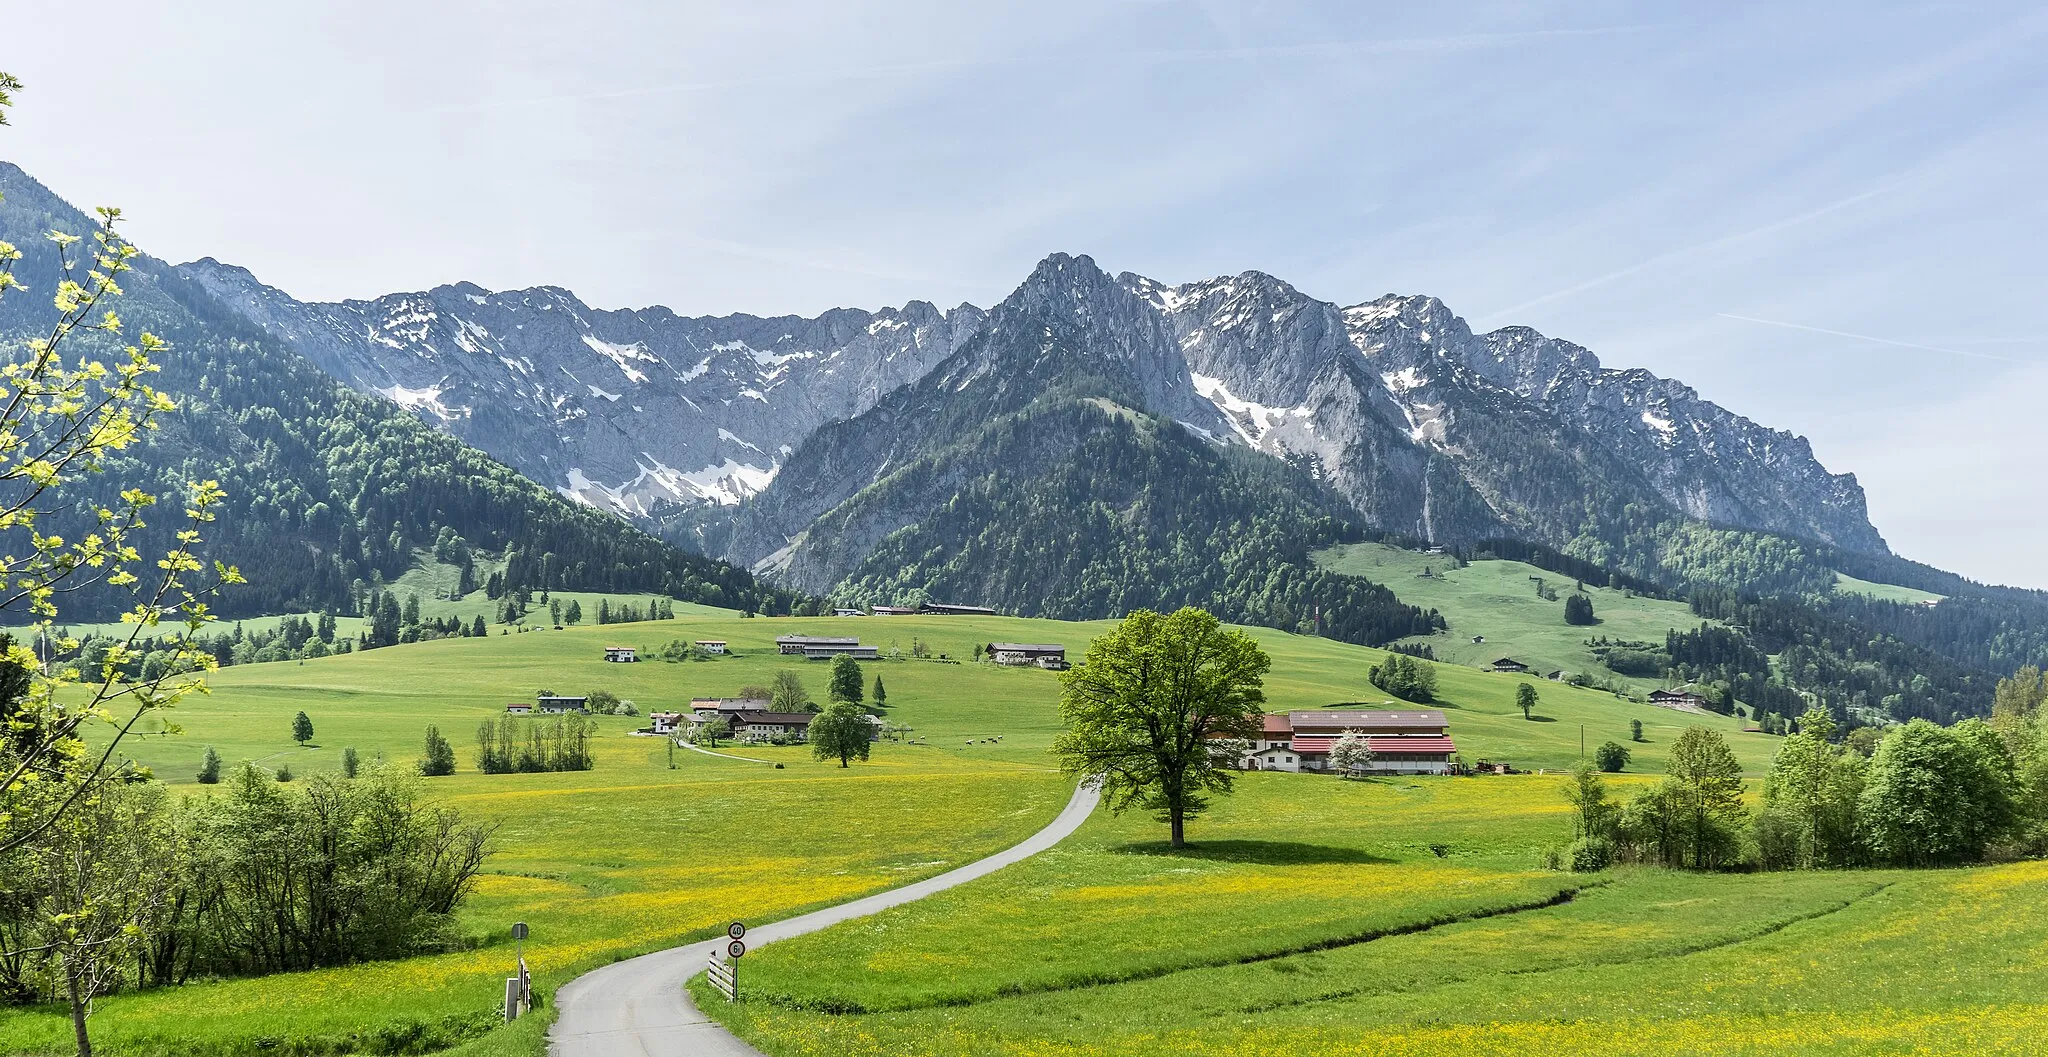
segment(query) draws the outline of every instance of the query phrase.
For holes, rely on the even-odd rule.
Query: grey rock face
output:
[[[229,306],[361,391],[381,394],[562,492],[649,524],[682,509],[726,557],[772,571],[820,560],[818,519],[977,423],[1062,392],[1134,407],[1210,438],[1305,464],[1374,527],[1450,544],[1504,535],[1554,543],[1607,534],[1622,506],[1649,504],[1695,520],[1821,540],[1858,551],[1885,552],[1853,476],[1828,473],[1804,439],[1760,426],[1644,370],[1607,370],[1589,350],[1518,326],[1478,335],[1436,298],[1392,295],[1346,308],[1318,300],[1258,271],[1174,286],[1128,273],[1111,279],[1088,258],[1053,254],[993,311],[962,305],[946,313],[923,301],[873,312],[841,308],[817,317],[678,317],[664,309],[600,312],[555,287],[497,293],[464,284],[341,304],[303,304],[234,268],[206,259],[180,268]],[[832,540],[832,573],[919,512],[908,508],[835,525],[859,538]],[[809,584],[830,578],[822,567],[801,577]]]
[[[565,290],[549,287],[494,293],[466,283],[340,304],[302,304],[244,271],[207,259],[179,267],[215,297],[359,391],[380,394],[566,495],[635,519],[654,519],[671,506],[733,505],[766,487],[795,447],[824,423],[863,412],[888,391],[921,377],[979,329],[983,313],[968,304],[946,313],[923,301],[880,311],[836,310],[815,318],[734,316],[686,319],[659,307],[621,312],[591,309]]]

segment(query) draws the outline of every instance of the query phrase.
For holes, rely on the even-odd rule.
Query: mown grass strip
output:
[[[961,1008],[986,1002],[1028,995],[1067,992],[1166,977],[1178,973],[1237,965],[1251,965],[1293,956],[1355,946],[1389,938],[1423,933],[1457,924],[1546,909],[1569,903],[1585,890],[1606,884],[1603,879],[1561,889],[1543,898],[1465,912],[1433,916],[1406,923],[1254,953],[1135,968],[1115,972],[1070,974],[1053,980],[1005,985],[988,991],[939,996],[932,999],[871,1009],[862,1004],[832,999],[804,999],[770,993],[757,1000],[781,1008],[838,1016],[856,1016],[884,1012],[906,1012],[924,1009]]]

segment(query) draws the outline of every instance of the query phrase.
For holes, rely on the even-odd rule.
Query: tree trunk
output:
[[[1176,800],[1170,806],[1170,823],[1171,831],[1170,846],[1176,849],[1185,848],[1184,827],[1184,817],[1182,804]]]
[[[66,970],[68,995],[77,1047],[78,1057],[92,1057],[92,1049],[88,1033],[85,1001],[80,992],[79,972],[74,964],[67,964]]]

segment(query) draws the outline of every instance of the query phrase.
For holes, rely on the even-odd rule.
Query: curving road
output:
[[[705,967],[713,951],[728,941],[722,936],[612,964],[576,978],[556,992],[559,1016],[549,1033],[551,1057],[762,1057],[760,1053],[707,1018],[695,1006],[682,984]],[[1051,824],[1013,847],[931,878],[748,931],[747,940],[750,949],[907,903],[988,874],[1050,848],[1075,831],[1096,807],[1100,795],[1085,782]]]

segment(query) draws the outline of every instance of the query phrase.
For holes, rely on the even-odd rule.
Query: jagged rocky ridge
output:
[[[812,517],[893,469],[893,446],[829,424],[864,420],[896,393],[922,385],[964,391],[996,370],[983,349],[1015,341],[1015,318],[1085,323],[1088,335],[1064,357],[980,384],[1045,388],[1116,365],[1132,388],[1130,406],[1180,423],[1218,444],[1238,444],[1297,462],[1341,496],[1369,526],[1442,543],[1511,535],[1560,545],[1620,538],[1647,518],[1672,517],[1815,540],[1847,551],[1886,554],[1853,476],[1828,473],[1802,438],[1760,426],[1644,370],[1606,370],[1589,350],[1517,326],[1477,335],[1436,298],[1391,295],[1347,308],[1317,300],[1257,271],[1171,287],[1137,275],[1106,276],[1087,257],[1052,256],[993,314],[965,304],[945,313],[924,302],[874,312],[835,310],[817,318],[681,317],[660,308],[600,312],[555,288],[493,293],[465,284],[342,304],[303,304],[233,268],[204,259],[179,270],[244,316],[359,390],[384,395],[562,492],[643,522],[716,527],[711,535],[669,534],[716,552],[801,570],[790,549]],[[812,464],[794,485],[775,487],[803,450]],[[757,509],[705,511],[766,493]],[[808,589],[826,589],[822,574],[797,576]]]
[[[360,391],[381,395],[565,494],[636,520],[655,520],[670,507],[733,504],[765,487],[794,446],[824,423],[860,413],[886,392],[922,376],[981,326],[982,312],[966,304],[947,313],[921,302],[883,311],[835,310],[817,318],[733,316],[685,319],[659,307],[635,311],[596,310],[552,286],[497,294],[466,283],[339,304],[300,303],[241,269],[208,258],[178,269],[255,324]]]

